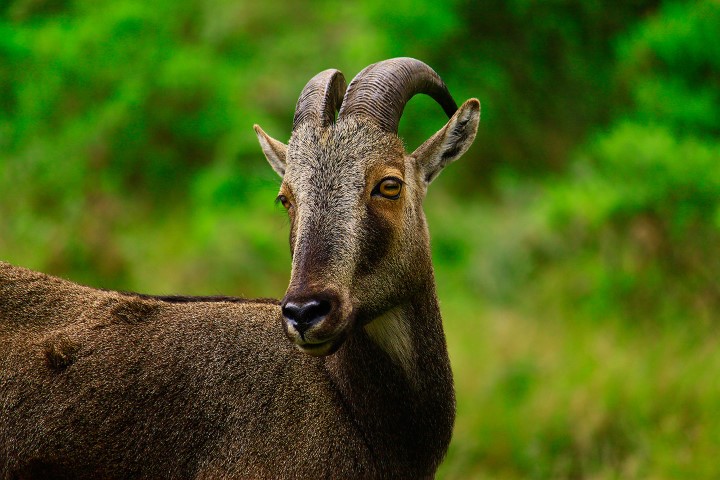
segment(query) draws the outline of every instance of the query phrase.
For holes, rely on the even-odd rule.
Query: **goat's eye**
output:
[[[395,200],[399,198],[402,188],[402,182],[398,179],[393,177],[389,177],[382,180],[374,189],[372,193],[374,195],[380,195],[386,198]]]
[[[291,203],[285,195],[279,195],[276,200],[276,203],[281,203],[286,210],[290,208],[292,205]]]

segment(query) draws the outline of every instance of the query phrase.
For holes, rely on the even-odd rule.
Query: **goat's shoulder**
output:
[[[256,298],[252,299],[248,298],[219,295],[211,296],[195,296],[173,295],[153,295],[130,292],[118,292],[125,295],[144,299],[153,300],[174,304],[205,303],[221,303],[264,304],[279,305],[279,300],[271,298]]]
[[[279,314],[279,301],[272,299],[250,299],[227,296],[201,296],[155,295],[99,289],[81,285],[70,281],[0,261],[0,333],[27,327],[39,329],[78,325],[109,326],[113,324],[137,325],[141,329],[141,325],[149,323],[170,323],[192,319],[200,320],[225,319],[230,323],[237,321],[255,323],[264,330]]]

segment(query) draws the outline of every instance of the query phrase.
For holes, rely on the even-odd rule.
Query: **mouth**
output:
[[[302,352],[311,356],[324,356],[329,355],[335,352],[339,346],[339,343],[332,340],[328,340],[320,343],[295,343],[296,347]]]
[[[308,340],[295,336],[289,336],[290,339],[299,350],[305,354],[312,356],[327,356],[335,353],[343,344],[347,337],[347,332],[342,331],[328,338],[327,337],[321,340],[317,339]]]

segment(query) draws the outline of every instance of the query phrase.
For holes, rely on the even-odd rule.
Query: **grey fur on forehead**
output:
[[[337,123],[324,127],[307,124],[301,126],[293,133],[288,146],[288,175],[294,170],[312,170],[317,173],[317,169],[324,170],[329,167],[334,168],[337,175],[341,175],[346,172],[345,168],[366,167],[378,160],[397,158],[405,153],[403,143],[396,135],[384,131],[373,123],[364,121],[362,117],[340,119]]]

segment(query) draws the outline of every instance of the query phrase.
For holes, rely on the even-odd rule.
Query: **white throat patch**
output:
[[[404,313],[402,307],[398,306],[384,313],[367,324],[364,328],[369,337],[382,349],[389,355],[391,359],[405,371],[411,381],[414,382],[415,376],[416,354],[410,329],[411,327]]]

